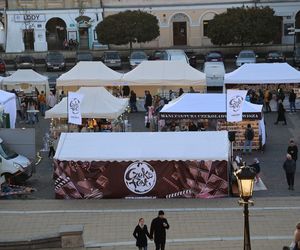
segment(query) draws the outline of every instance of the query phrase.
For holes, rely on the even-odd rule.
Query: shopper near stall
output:
[[[189,93],[195,93],[195,91],[192,86],[189,88]]]
[[[59,96],[59,101],[61,101],[65,96],[66,98],[66,96],[63,90],[62,90],[60,95]]]
[[[293,89],[292,89],[289,94],[289,98],[290,110],[291,113],[296,112],[296,108],[295,103],[296,99],[296,95]]]
[[[51,135],[49,139],[49,152],[48,156],[49,158],[53,158],[55,154],[57,146],[58,140],[57,136],[55,135]]]
[[[145,102],[144,107],[147,112],[148,112],[149,107],[152,106],[152,96],[148,90],[146,90],[145,93]]]
[[[126,85],[122,87],[122,91],[123,97],[128,97],[130,93],[130,87]]]
[[[254,160],[252,164],[250,166],[255,172],[256,173],[255,180],[256,184],[259,180],[259,174],[261,170],[260,166],[260,162],[259,162],[258,158],[254,158]]]
[[[269,88],[267,88],[264,93],[264,98],[265,110],[266,112],[270,112],[272,111],[270,105],[270,100],[272,99],[272,95],[268,89]]]
[[[154,237],[155,247],[156,245],[156,250],[165,250],[166,236],[166,229],[169,229],[169,225],[167,220],[164,215],[164,211],[160,210],[157,217],[152,220],[150,231],[150,238],[153,239]]]
[[[55,106],[57,101],[55,96],[54,95],[52,91],[51,90],[47,99],[47,105],[49,109],[53,108]]]
[[[137,105],[136,107],[137,98],[136,93],[132,90],[131,89],[129,103],[130,104],[130,108],[131,112],[137,112]]]
[[[289,145],[287,151],[287,153],[291,155],[292,159],[296,162],[298,157],[298,148],[294,140],[295,139],[290,139]]]
[[[287,189],[291,190],[294,190],[294,179],[296,168],[296,164],[294,160],[293,160],[291,155],[289,154],[287,154],[286,157],[286,159],[283,165],[283,169],[285,170],[286,177],[289,188]]]
[[[278,114],[276,122],[273,124],[277,125],[279,121],[283,121],[285,126],[286,125],[287,125],[285,114],[285,110],[286,111],[284,107],[281,99],[279,99],[278,102],[278,110],[277,112]]]
[[[150,235],[148,231],[147,225],[144,224],[144,219],[142,218],[140,218],[138,224],[135,228],[134,232],[133,233],[134,238],[135,236],[136,242],[136,246],[137,246],[139,250],[147,250],[147,244],[148,246],[147,237],[150,239],[151,239]]]
[[[180,88],[179,91],[179,95],[177,96],[182,96],[180,95],[184,94],[184,92],[182,88]]]
[[[244,137],[245,137],[244,148],[243,153],[246,153],[247,151],[247,149],[250,154],[251,154],[252,150],[252,144],[254,136],[254,131],[252,127],[251,128],[251,124],[248,124],[246,130],[245,128]]]
[[[44,116],[45,116],[46,104],[46,97],[44,93],[44,91],[40,91],[42,92],[38,95],[38,105],[40,109],[41,115]]]
[[[277,92],[277,96],[278,100],[281,100],[283,102],[285,98],[285,96],[284,92],[282,88],[278,88]]]

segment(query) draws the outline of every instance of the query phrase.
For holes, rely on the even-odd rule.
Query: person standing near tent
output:
[[[278,110],[277,112],[278,114],[276,122],[273,124],[277,125],[279,121],[283,121],[285,126],[286,125],[287,125],[285,114],[285,109],[284,107],[281,99],[279,99],[278,102]]]
[[[38,102],[41,114],[43,116],[45,115],[46,105],[46,98],[44,92],[45,91],[41,91],[41,92],[38,96]]]
[[[160,210],[157,217],[152,220],[150,231],[150,238],[153,239],[154,237],[155,247],[156,245],[156,250],[165,250],[166,236],[166,229],[169,229],[169,225],[167,220],[164,216],[164,211]]]
[[[291,155],[289,154],[287,154],[286,157],[286,159],[283,165],[283,168],[285,171],[287,182],[289,187],[288,190],[294,190],[294,180],[296,169],[296,164],[294,160],[293,160]]]
[[[145,93],[145,103],[144,107],[147,112],[148,112],[150,106],[151,108],[152,104],[152,96],[148,90],[146,90]]]
[[[244,138],[245,136],[244,148],[243,153],[246,153],[248,148],[248,150],[251,155],[252,149],[252,143],[254,136],[254,131],[252,127],[251,128],[251,124],[248,124],[246,130],[245,128]]]
[[[56,98],[53,93],[51,90],[47,99],[47,103],[48,109],[50,109],[54,107],[56,103]]]
[[[132,90],[131,89],[129,102],[130,104],[130,108],[131,112],[137,112],[137,108],[136,104],[137,100],[136,93]]]
[[[182,96],[180,95],[184,94],[184,92],[182,88],[181,89],[180,87],[178,96]]]
[[[134,238],[135,236],[136,242],[136,246],[137,246],[139,250],[147,250],[147,235],[150,239],[150,235],[148,231],[147,227],[144,223],[144,219],[142,218],[140,218],[138,224],[135,228],[134,232],[133,233]]]
[[[289,94],[290,111],[291,113],[296,112],[296,108],[295,103],[296,99],[296,95],[293,89],[292,89]]]
[[[267,88],[264,93],[264,98],[265,110],[266,112],[270,112],[272,111],[270,105],[270,100],[272,99],[272,95],[268,89],[269,88]]]

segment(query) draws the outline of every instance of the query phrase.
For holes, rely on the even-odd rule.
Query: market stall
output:
[[[267,89],[273,94],[275,99],[278,88],[281,87],[287,96],[291,89],[293,89],[297,95],[296,106],[300,110],[300,72],[288,64],[286,63],[258,63],[256,64],[244,64],[239,68],[232,72],[225,74],[225,78],[224,82],[226,89],[251,89],[257,92],[260,90],[264,91]],[[288,98],[285,98],[285,106],[288,107]],[[273,103],[274,108],[278,108]]]
[[[6,90],[10,90],[14,89],[19,93],[23,93],[30,97],[36,98],[36,88],[39,92],[44,91],[48,96],[49,90],[49,86],[47,77],[40,74],[31,69],[19,69],[11,75],[3,79],[2,84],[5,88]]]
[[[57,87],[62,88],[65,92],[69,90],[78,90],[79,87],[89,87],[96,86],[100,87],[111,86],[119,86],[121,80],[122,74],[115,71],[111,69],[101,62],[99,61],[79,61],[73,68],[67,72],[61,75],[57,80]]]
[[[0,90],[0,127],[3,128],[7,127],[14,128],[15,128],[16,116],[16,96],[14,93],[10,93],[2,90]],[[9,123],[8,120],[5,119],[9,119]]]
[[[217,131],[219,132],[187,133],[108,133],[63,133],[60,138],[54,159],[54,174],[56,198],[63,199],[122,198],[177,198],[181,197],[188,198],[215,198],[228,196],[228,160],[230,156],[230,148],[227,131]]]
[[[247,124],[250,124],[254,130],[253,148],[258,150],[260,141],[259,135],[261,135],[262,144],[264,145],[266,140],[265,131],[265,127],[262,115],[262,105],[253,104],[249,102],[245,102],[243,106],[243,121],[236,123],[232,123],[226,122],[226,94],[183,94],[182,96],[166,104],[159,113],[158,130],[163,131],[169,131],[208,130],[212,131],[219,130],[236,131],[235,141],[233,145],[235,149],[242,149],[244,144],[244,134]]]
[[[136,92],[138,97],[144,97],[144,90],[149,90],[152,95],[157,94],[163,97],[169,97],[169,90],[172,90],[178,92],[179,88],[183,88],[184,92],[188,92],[190,87],[193,87],[195,91],[200,92],[206,92],[206,79],[205,74],[196,69],[192,67],[188,64],[182,61],[161,61],[144,61],[134,69],[127,73],[122,77],[123,85],[127,85]]]
[[[97,119],[97,124],[91,126],[94,127],[99,126],[99,131],[104,130],[113,130],[111,123],[116,120],[124,113],[128,106],[128,98],[119,98],[115,97],[108,92],[105,88],[101,87],[81,87],[77,92],[83,95],[83,99],[81,105],[81,115],[84,121],[83,123],[94,122],[94,124]],[[68,130],[67,123],[68,112],[67,105],[67,96],[65,98],[51,109],[45,112],[45,119],[53,119],[53,130],[60,132]],[[102,120],[101,123],[103,125],[103,129],[99,123],[100,118]],[[77,126],[70,128],[77,131]],[[104,122],[102,119],[109,120],[109,122]]]

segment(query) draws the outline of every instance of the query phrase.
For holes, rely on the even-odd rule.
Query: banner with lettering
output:
[[[55,193],[57,199],[89,199],[112,198],[125,198],[129,199],[146,198],[211,198],[224,197],[228,196],[228,180],[227,161],[146,161],[124,162],[108,162],[98,161],[86,162],[60,161],[54,160],[54,167]]]
[[[226,104],[227,122],[238,122],[242,121],[243,117],[242,118],[243,111],[243,107],[246,97],[247,91],[245,90],[241,90],[229,89],[231,90],[227,90]]]
[[[82,125],[81,106],[81,104],[83,97],[83,95],[76,92],[68,92],[68,123],[79,125]]]

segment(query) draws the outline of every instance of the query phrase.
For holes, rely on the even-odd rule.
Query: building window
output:
[[[208,28],[209,20],[204,20],[203,23],[203,36],[207,37],[208,33]]]

